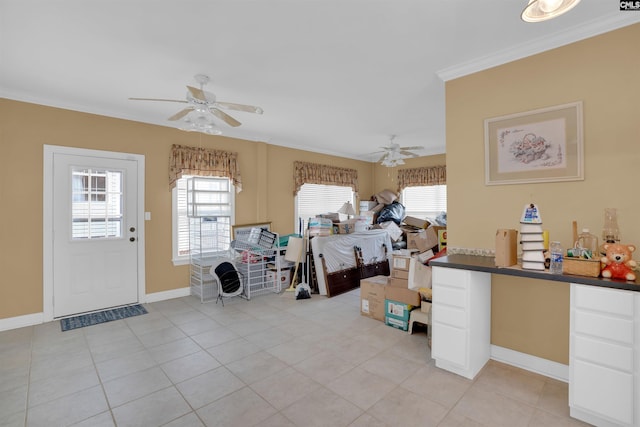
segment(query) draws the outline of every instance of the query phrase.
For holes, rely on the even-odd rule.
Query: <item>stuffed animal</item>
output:
[[[603,247],[607,253],[601,258],[601,262],[604,266],[604,267],[601,273],[603,278],[623,279],[629,281],[633,281],[636,279],[636,275],[633,270],[637,267],[636,261],[632,260],[632,253],[637,248],[633,245],[628,245],[607,243]]]

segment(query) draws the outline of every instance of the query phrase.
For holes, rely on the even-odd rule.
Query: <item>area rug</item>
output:
[[[62,331],[65,331],[98,324],[126,318],[146,314],[147,310],[140,304],[116,308],[72,317],[63,319],[60,320]]]

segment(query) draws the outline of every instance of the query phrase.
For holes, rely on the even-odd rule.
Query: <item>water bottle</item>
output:
[[[555,274],[563,274],[563,251],[561,243],[557,241],[553,241],[550,245],[550,273]]]

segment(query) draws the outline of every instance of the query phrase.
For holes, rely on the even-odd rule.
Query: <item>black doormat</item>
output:
[[[116,308],[72,317],[63,319],[60,320],[62,331],[65,331],[112,321],[140,315],[147,313],[147,310],[140,304]]]

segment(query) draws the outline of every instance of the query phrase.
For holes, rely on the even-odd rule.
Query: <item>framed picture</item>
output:
[[[495,185],[584,180],[583,163],[583,136],[582,101],[573,103],[566,104],[515,114],[487,119],[484,123],[485,133],[485,185]]]

